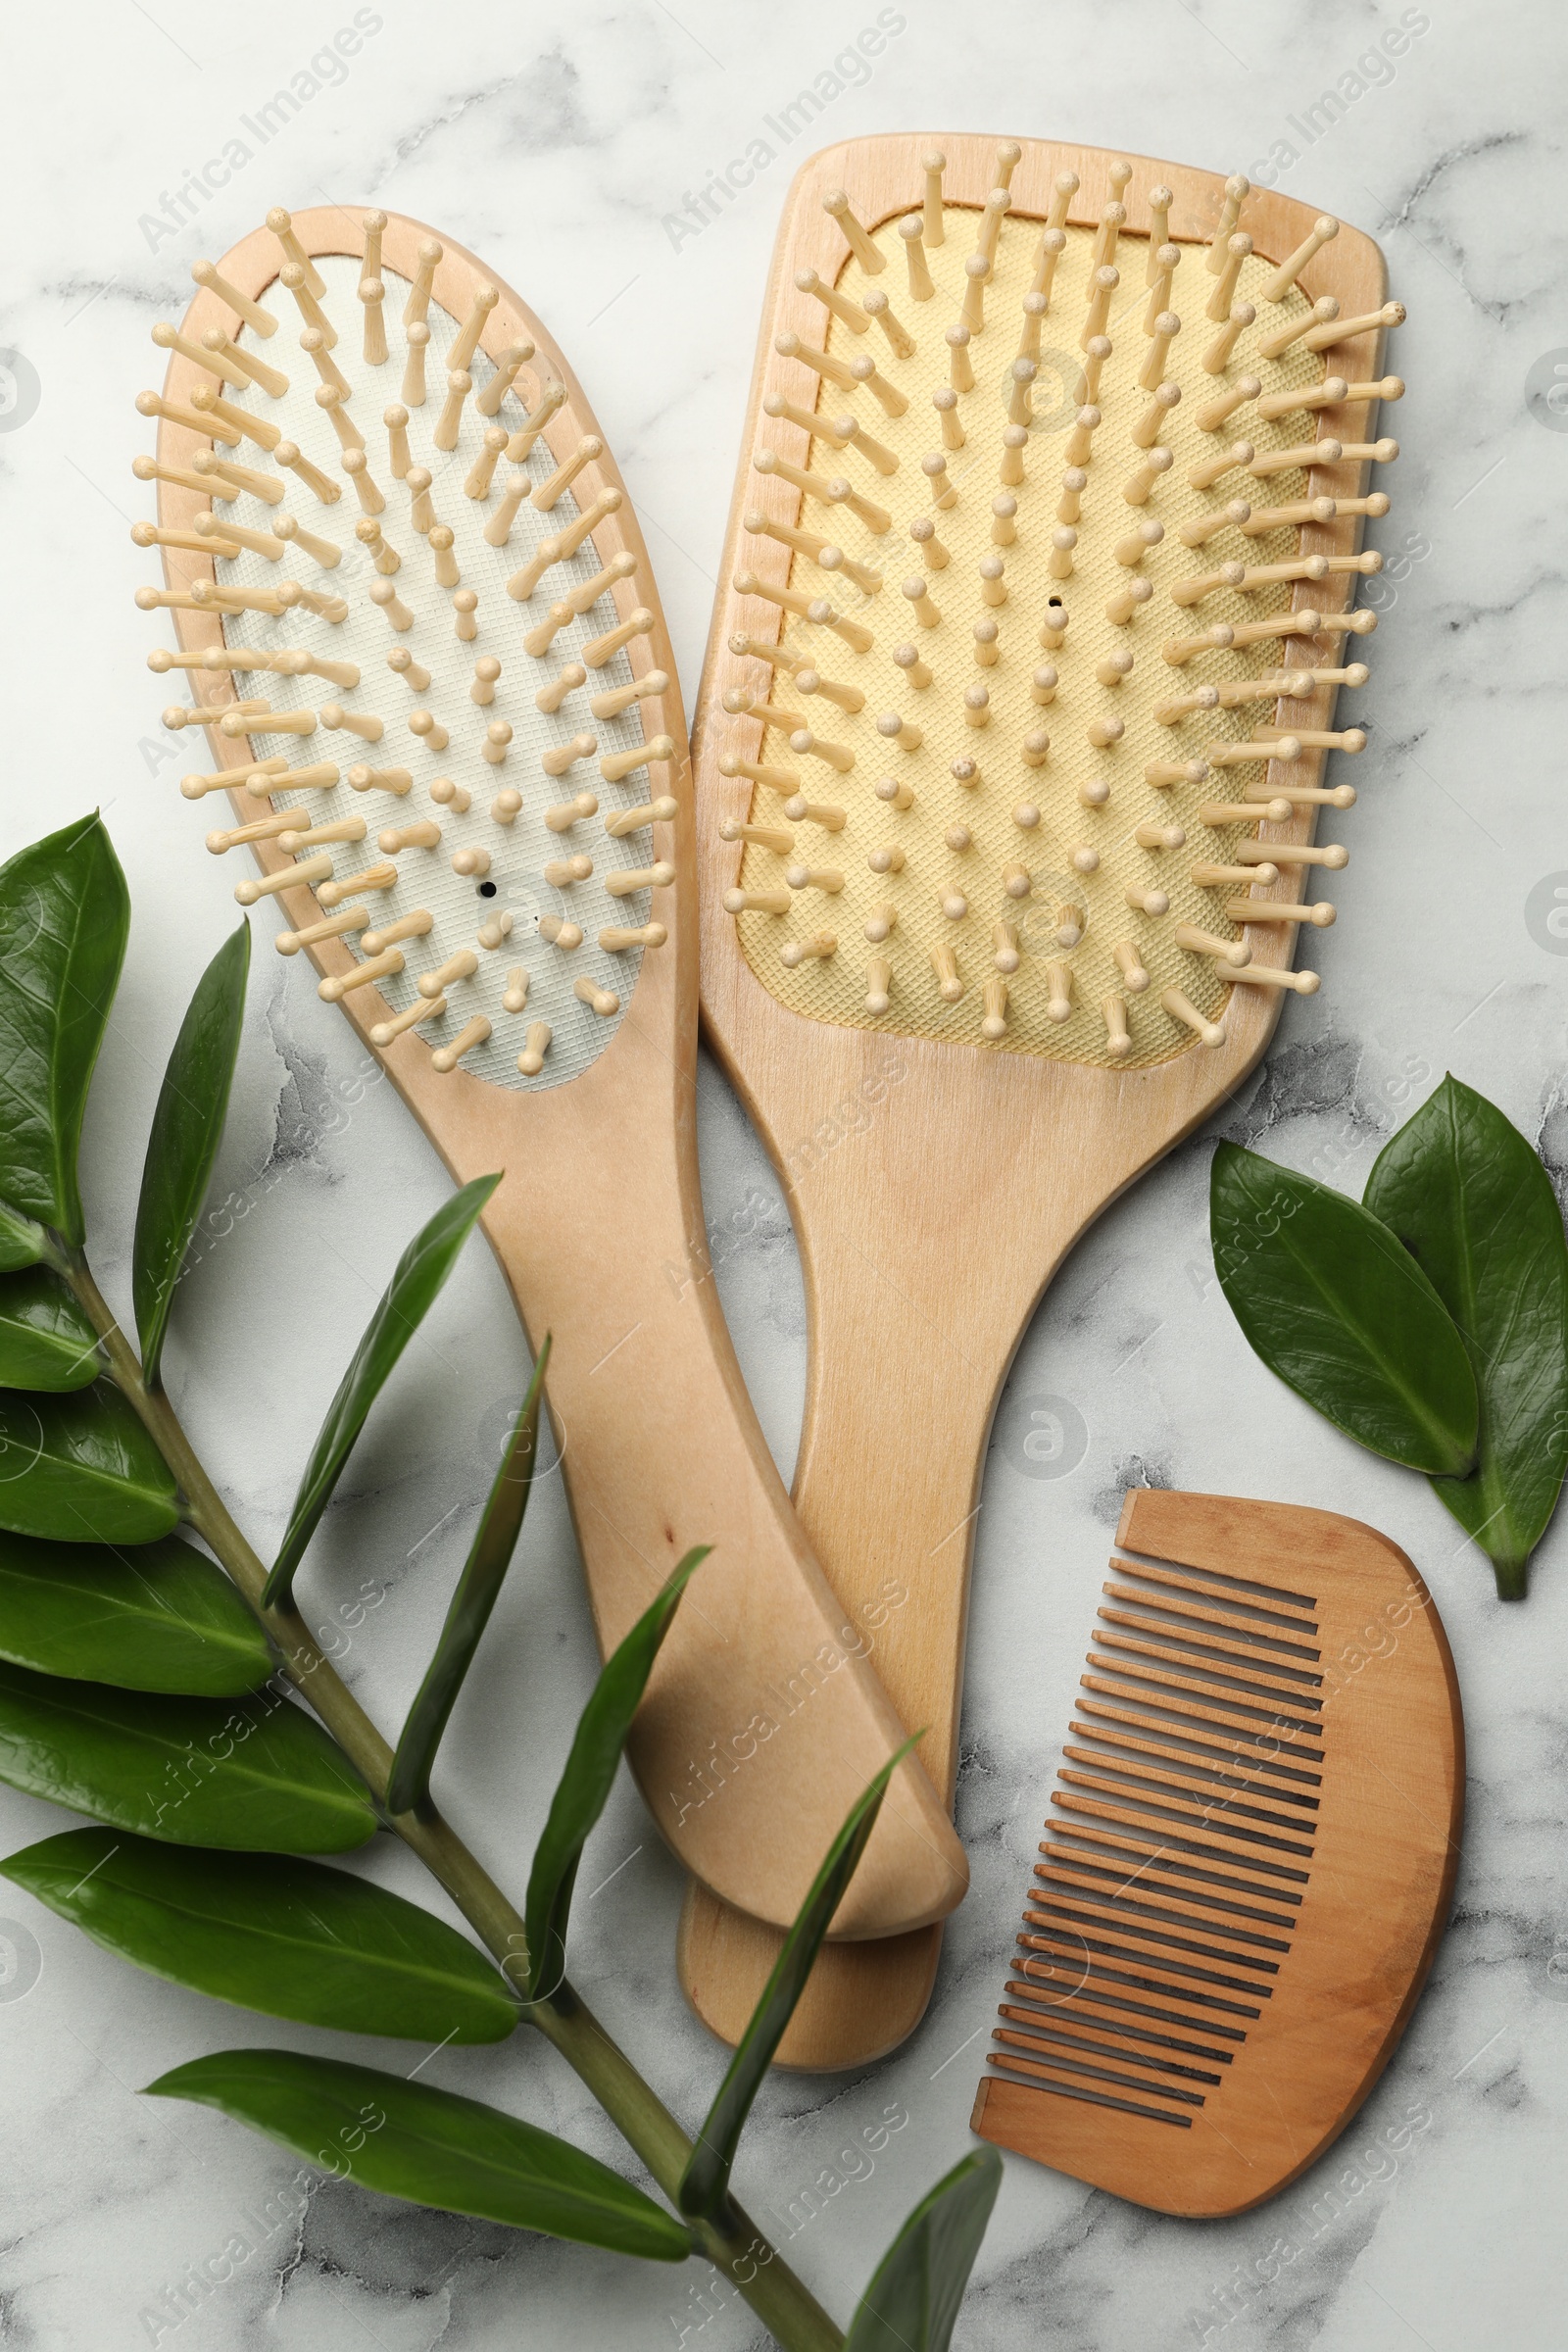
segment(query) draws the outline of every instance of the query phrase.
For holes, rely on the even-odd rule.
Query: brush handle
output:
[[[992,1300],[984,1323],[956,1311],[951,1260],[934,1235],[885,1272],[867,1270],[875,1247],[864,1224],[835,1217],[800,1225],[811,1242],[807,1283],[811,1334],[810,1374],[794,1497],[801,1526],[830,1572],[847,1616],[882,1615],[872,1658],[886,1691],[910,1730],[926,1729],[918,1753],[947,1806],[954,1796],[970,1571],[988,1433],[999,1390],[1041,1285],[1022,1281]],[[901,1936],[824,1947],[781,2047],[779,2064],[816,2073],[866,2065],[897,2046],[919,2025],[933,1989],[943,1932],[940,1923]],[[705,2024],[731,2043],[739,2038],[780,1951],[777,1931],[744,1916],[694,1883],[683,1908],[676,1960],[684,1989]]]
[[[859,1048],[863,1123],[810,1168],[795,1171],[791,1203],[802,1254],[809,1334],[809,1370],[793,1500],[807,1536],[847,1611],[863,1616],[889,1578],[909,1597],[886,1616],[874,1657],[885,1690],[909,1730],[925,1730],[919,1755],[933,1784],[951,1804],[956,1767],[968,1588],[987,1441],[998,1397],[1023,1330],[1054,1271],[1090,1221],[1131,1176],[1124,1145],[1107,1152],[1065,1114],[1068,1073],[1054,1064],[1029,1074],[1032,1100],[1021,1120],[1017,1067],[998,1057],[980,1064],[968,1117],[956,1128],[946,1115],[946,1054],[925,1041],[865,1038]]]
[[[983,1334],[956,1317],[950,1283],[910,1282],[911,1260],[874,1279],[867,1274],[867,1232],[834,1220],[813,1229],[808,1280],[811,1339],[810,1371],[794,1497],[800,1524],[832,1574],[846,1616],[879,1616],[873,1659],[883,1686],[908,1728],[925,1733],[917,1752],[946,1805],[953,1802],[970,1574],[988,1432],[1000,1387],[1032,1300],[1022,1295]],[[900,1936],[824,1946],[781,2046],[778,2064],[813,2072],[837,2072],[871,2063],[904,2042],[925,2013],[934,1985],[942,1938],[941,1922]],[[677,1972],[696,2013],[725,2041],[737,2042],[780,1953],[779,1933],[718,1900],[695,1881],[688,1888],[678,1936]]]
[[[794,1515],[749,1402],[710,1274],[689,1139],[673,1121],[650,1123],[634,1152],[607,1152],[602,1134],[571,1159],[570,1182],[547,1187],[509,1176],[486,1210],[485,1226],[533,1342],[555,1335],[548,1388],[601,1647],[607,1654],[621,1640],[690,1545],[711,1544],[665,1642],[626,1749],[659,1830],[702,1884],[762,1920],[788,1925],[851,1804],[904,1738],[872,1664],[874,1603],[834,1596]],[[943,1800],[912,1758],[901,1766],[834,1932],[881,1937],[944,1916],[963,1894],[967,1870]],[[485,1089],[498,1127],[527,1120],[533,1106]],[[485,1139],[473,1166],[507,1164],[500,1134]]]
[[[951,1256],[952,1233],[900,1234],[885,1255],[859,1220],[814,1220],[809,1227],[809,1373],[794,1494],[797,1515],[848,1613],[863,1617],[889,1583],[897,1600],[879,1630],[875,1660],[884,1689],[908,1729],[925,1733],[918,1752],[932,1783],[951,1806],[956,1773],[969,1583],[989,1430],[1005,1371],[1043,1283],[1037,1264],[1006,1269],[1018,1278],[987,1283],[979,1268]]]
[[[956,1774],[969,1581],[988,1436],[998,1396],[1022,1333],[1049,1280],[1087,1224],[1134,1171],[1083,1147],[1071,1120],[1051,1115],[1060,1073],[1035,1072],[1031,1113],[1018,1118],[1016,1073],[1000,1061],[981,1071],[990,1092],[970,1127],[942,1146],[943,1068],[940,1051],[922,1042],[839,1039],[858,1076],[841,1092],[867,1111],[811,1168],[786,1162],[806,1287],[810,1347],[808,1384],[793,1499],[799,1519],[848,1616],[878,1623],[872,1660],[889,1698],[910,1731],[925,1730],[918,1754],[949,1807]],[[941,1924],[873,1944],[837,1942],[822,1953],[781,2049],[780,2063],[818,2072],[862,2065],[897,2045],[917,2026],[931,1995],[941,1941]],[[683,1911],[677,1959],[684,1989],[704,2021],[724,2039],[737,2040],[779,1953],[778,1934],[691,1887]],[[811,1135],[803,1101],[797,1134]]]

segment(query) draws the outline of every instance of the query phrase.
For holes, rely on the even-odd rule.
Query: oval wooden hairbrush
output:
[[[262,872],[235,890],[244,905],[276,897],[289,920],[278,950],[308,955],[458,1179],[505,1168],[484,1222],[528,1331],[556,1335],[549,1390],[601,1643],[615,1643],[691,1544],[713,1544],[662,1654],[627,1753],[659,1828],[701,1881],[763,1917],[788,1921],[850,1803],[903,1737],[857,1623],[838,1606],[800,1533],[752,1413],[702,1259],[704,1222],[694,1151],[695,880],[684,722],[645,550],[619,476],[568,367],[536,318],[466,252],[408,219],[336,207],[270,220],[198,279],[183,324],[153,329],[171,359],[166,390],[137,404],[159,419],[158,456],[135,466],[159,484],[159,522],[133,534],[163,549],[169,585],[137,600],[172,611],[181,651],[151,658],[192,687],[168,723],[207,730],[214,764],[184,779],[187,798],[229,795],[236,820],[208,834],[214,852],[253,851]],[[835,1933],[878,1934],[943,1915],[963,1892],[962,1852],[921,1768],[904,1764]]]
[[[940,1788],[953,1791],[969,1556],[989,1423],[1019,1335],[1056,1264],[1099,1211],[1219,1104],[1263,1053],[1285,992],[1317,986],[1291,964],[1297,927],[1333,921],[1310,885],[1348,853],[1312,839],[1316,810],[1356,797],[1321,778],[1323,753],[1366,740],[1333,723],[1336,695],[1367,674],[1349,656],[1375,616],[1352,612],[1364,516],[1389,505],[1366,479],[1397,447],[1374,438],[1384,327],[1397,320],[1374,243],[1242,180],[1043,143],[897,136],[855,141],[812,158],[790,191],[775,256],[701,703],[696,760],[705,1008],[714,1040],[788,1182],[807,1287],[811,1348],[796,1508],[846,1608],[889,1569],[913,1595],[884,1632],[877,1663]],[[937,1932],[825,1956],[782,2048],[786,2063],[850,2066],[897,2043],[922,2014],[936,1969]],[[743,2026],[777,1940],[694,1890],[683,1927],[683,1978],[701,2015],[730,2037]],[[794,1148],[831,1103],[864,1100],[860,1131],[832,1152]]]

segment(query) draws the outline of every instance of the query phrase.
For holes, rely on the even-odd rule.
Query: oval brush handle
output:
[[[581,1154],[564,1186],[504,1182],[485,1216],[486,1231],[536,1338],[555,1333],[549,1386],[600,1643],[607,1654],[648,1605],[689,1545],[710,1543],[713,1556],[696,1574],[662,1651],[626,1751],[658,1828],[699,1881],[760,1920],[789,1924],[852,1802],[905,1737],[869,1659],[878,1635],[863,1608],[843,1605],[829,1588],[791,1508],[747,1396],[713,1287],[682,1231],[675,1188],[659,1182],[657,1148],[642,1170],[600,1150]],[[900,1767],[834,1932],[864,1936],[896,1934],[945,1915],[963,1894],[967,1871],[943,1799],[912,1757]]]

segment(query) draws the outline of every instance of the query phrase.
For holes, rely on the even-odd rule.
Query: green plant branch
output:
[[[57,1242],[50,1257],[97,1331],[108,1374],[133,1408],[176,1480],[186,1518],[220,1562],[275,1645],[292,1682],[370,1788],[390,1829],[416,1853],[467,1919],[510,1982],[526,1945],[523,1918],[440,1815],[392,1814],[384,1806],[394,1751],[338,1677],[293,1603],[264,1606],[267,1568],[245,1539],[207,1474],[162,1389],[148,1386],[139,1360],[92,1278],[84,1255]],[[544,2034],[583,2081],[673,2205],[694,2144],[568,1983],[564,1982],[550,2000],[521,2004],[520,2016]],[[730,2202],[721,2221],[692,2224],[694,2242],[708,2261],[728,2278],[788,2352],[839,2352],[844,2335],[740,2207]]]

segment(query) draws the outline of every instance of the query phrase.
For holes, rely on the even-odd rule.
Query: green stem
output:
[[[148,1387],[137,1359],[79,1253],[56,1260],[98,1334],[108,1372],[138,1415],[176,1480],[189,1523],[214,1551],[279,1650],[290,1678],[384,1807],[394,1751],[336,1675],[295,1605],[263,1607],[267,1569],[245,1539],[208,1476],[161,1388]],[[672,2204],[692,2150],[691,2140],[568,1984],[551,2001],[526,2004],[520,2014],[543,2034],[585,2082]],[[692,2226],[699,2250],[732,2283],[788,2352],[841,2352],[843,2334],[738,2205],[731,2205],[724,2229],[703,2222]],[[385,1814],[389,1827],[414,1850],[469,1922],[506,1975],[526,1950],[524,1920],[440,1815]]]
[[[1527,1597],[1528,1586],[1528,1555],[1522,1558],[1501,1558],[1492,1555],[1498,1597],[1504,1601],[1521,1601]]]

